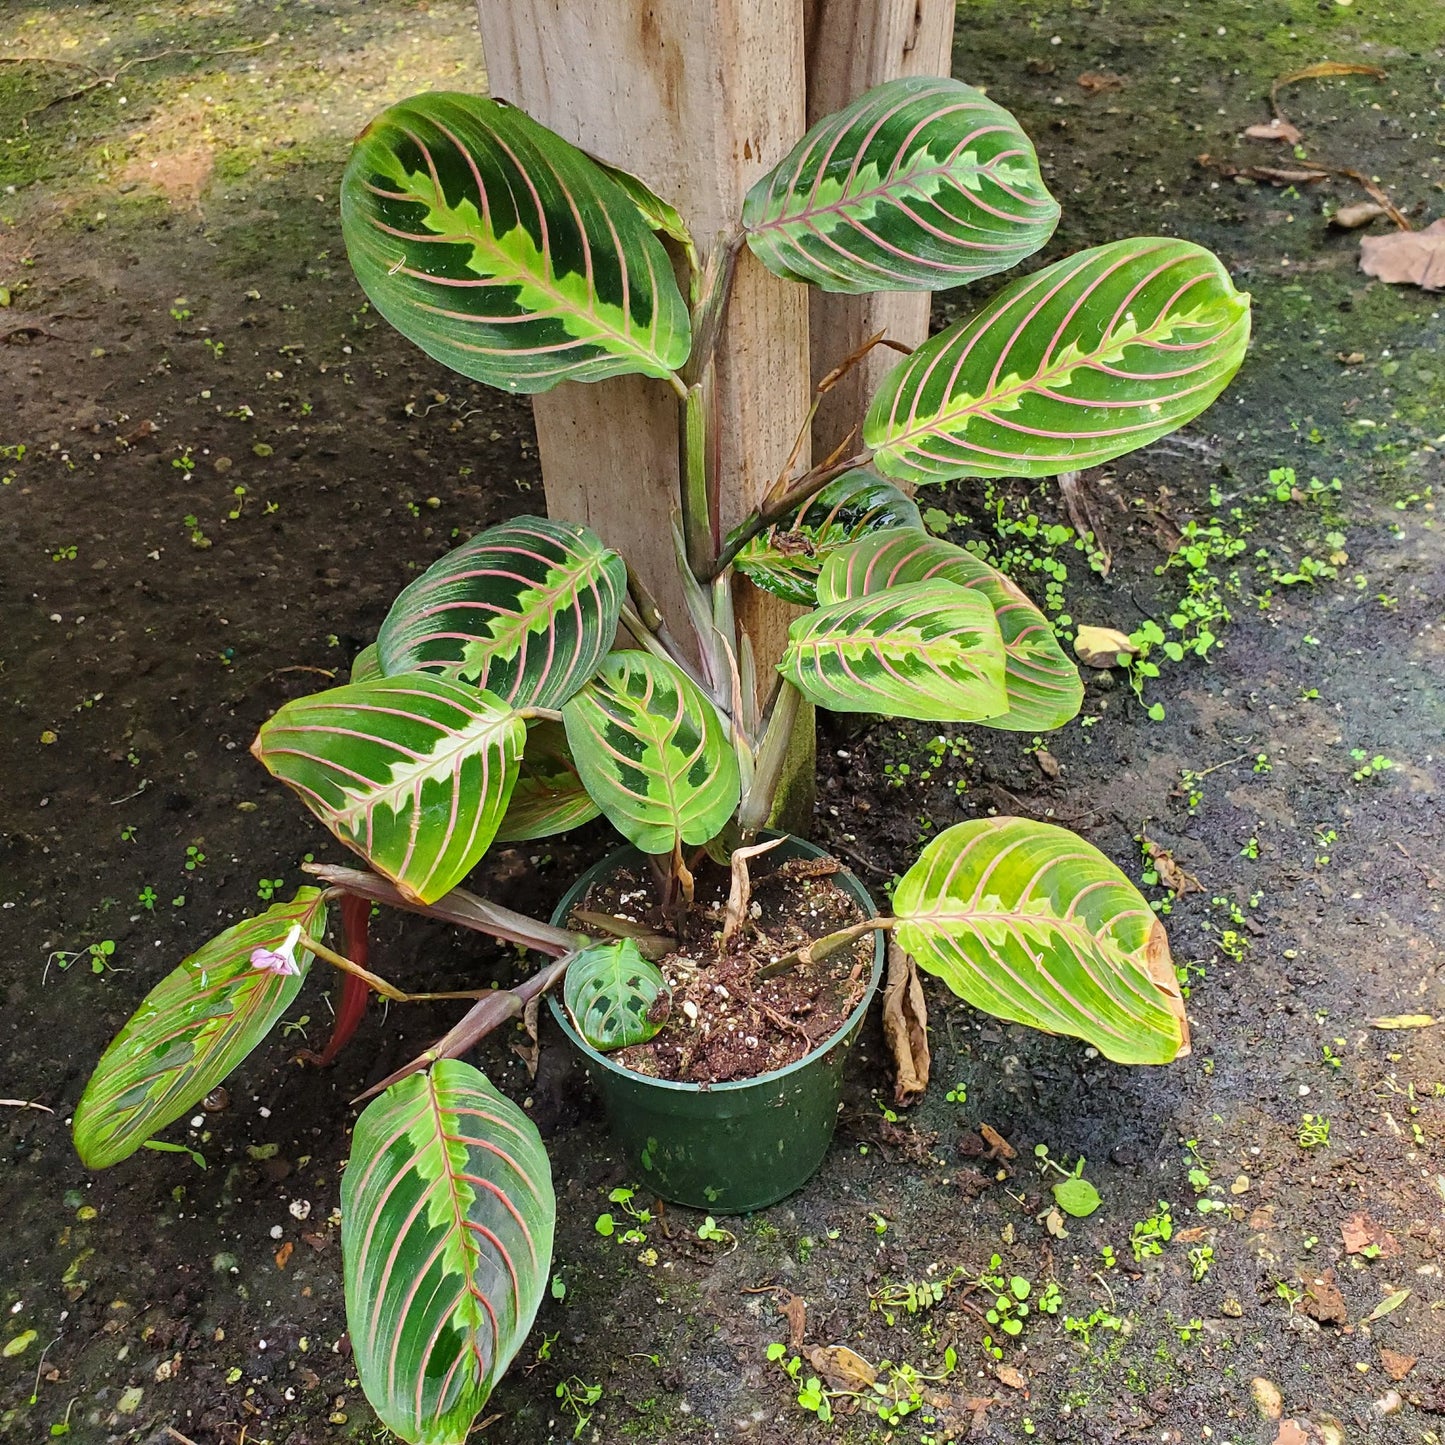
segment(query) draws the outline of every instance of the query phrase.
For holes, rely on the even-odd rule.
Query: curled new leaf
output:
[[[1006,711],[986,719],[988,727],[1035,733],[1060,727],[1078,714],[1084,692],[1078,670],[1064,653],[1048,620],[1010,578],[961,547],[916,531],[896,531],[874,536],[837,552],[824,567],[818,583],[818,600],[824,604],[888,591],[904,584],[939,579],[979,592],[993,607],[1005,654]]]
[[[187,958],[151,991],[106,1050],[87,1085],[74,1117],[74,1144],[87,1167],[101,1168],[124,1159],[153,1135],[194,1107],[262,1041],[298,992],[312,959],[305,941],[324,937],[327,911],[319,889],[304,886],[289,903],[272,905],[263,915],[234,924]]]
[[[1190,241],[1136,237],[1080,252],[1008,285],[978,313],[931,338],[889,374],[869,409],[863,435],[882,474],[913,484],[966,477],[1046,477],[1099,464],[1164,437],[1205,410],[1222,391],[1243,360],[1249,334],[1249,297],[1236,291],[1218,258]]]
[[[285,705],[261,729],[251,751],[272,774],[288,784],[338,839],[361,855],[409,898],[430,904],[454,887],[485,853],[497,830],[514,787],[525,736],[524,720],[493,695],[420,672],[332,689]]]
[[[828,291],[854,293],[951,287],[1007,269],[1041,248],[1056,226],[1060,209],[1043,184],[1034,148],[1014,118],[977,89],[947,78],[908,77],[881,84],[813,126],[795,148],[748,193],[742,215],[749,248],[776,275],[812,283]]]
[[[517,1105],[498,1092],[476,1068],[456,1060],[441,1060],[424,1073],[410,1074],[368,1105],[358,1120],[342,1188],[342,1242],[347,1320],[353,1356],[362,1388],[383,1424],[412,1445],[459,1445],[531,1327],[549,1278],[556,1209],[548,1159],[536,1127]]]
[[[788,601],[808,608],[817,605],[816,581],[823,565],[835,551],[869,534],[897,528],[922,528],[922,521],[915,503],[900,490],[866,467],[836,478],[790,516],[749,541],[739,552],[733,565],[754,584]]]
[[[564,380],[592,381],[632,372],[666,379],[686,360],[690,347],[689,317],[665,252],[632,200],[595,162],[521,111],[498,100],[435,91],[395,104],[369,123],[355,144],[342,184],[342,225],[349,258],[360,283],[383,317],[430,355],[464,376],[514,392],[544,392]]]
[[[612,644],[627,583],[625,562],[586,526],[536,517],[521,517],[488,529],[443,556],[398,595],[380,629],[377,644],[382,671],[391,676],[423,668],[463,678],[517,706],[556,707],[583,684]]]
[[[564,1002],[576,1030],[594,1049],[605,1052],[646,1042],[660,1030],[666,1020],[669,994],[665,979],[657,965],[644,958],[633,939],[626,938],[612,943],[597,944],[582,951],[568,966],[564,979]]]
[[[586,789],[618,831],[644,853],[671,854],[680,844],[701,845],[721,830],[740,800],[740,773],[721,715],[697,685],[673,664],[644,652],[617,652],[605,659],[597,675],[562,706],[563,718],[571,751]]]
[[[1188,1052],[1189,1029],[1163,926],[1124,874],[1093,847],[1065,829],[1019,818],[983,818],[951,827],[931,841],[893,894],[899,945],[970,1004],[997,1017],[1085,1040],[1116,1063],[1159,1064]]]
[[[867,712],[932,721],[974,721],[990,719],[1006,711],[1005,658],[998,623],[987,597],[942,579],[899,586],[887,592],[839,601],[793,621],[779,670],[811,702],[838,712]]]

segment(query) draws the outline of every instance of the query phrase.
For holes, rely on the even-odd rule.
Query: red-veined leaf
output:
[[[780,671],[811,702],[838,712],[868,712],[933,721],[978,721],[1001,715],[1006,709],[1004,650],[993,608],[983,595],[944,580],[905,584],[883,594],[851,598],[825,606],[792,622]]]
[[[458,883],[487,850],[505,811],[516,778],[525,736],[525,721],[493,695],[420,672],[336,688],[286,704],[262,728],[251,751],[273,775],[290,785],[333,834],[411,897],[430,904]]]
[[[881,533],[833,554],[818,582],[818,600],[824,604],[889,590],[903,584],[939,578],[980,592],[994,608],[1005,653],[1006,711],[985,721],[988,727],[1034,733],[1060,727],[1078,714],[1084,695],[1078,669],[1064,653],[1048,620],[1010,578],[964,549],[916,530]]]
[[[976,314],[929,339],[887,376],[866,417],[863,436],[881,473],[912,484],[965,477],[1044,477],[1100,464],[1165,436],[1204,411],[1222,391],[1243,360],[1250,329],[1249,297],[1236,291],[1220,260],[1194,243],[1171,238],[1133,238],[1080,252],[1008,285]]]
[[[74,1115],[74,1142],[83,1162],[90,1168],[105,1167],[129,1156],[149,1138],[194,1107],[262,1041],[295,996],[311,963],[305,940],[324,937],[327,911],[319,889],[303,886],[289,903],[271,905],[265,914],[234,924],[187,958],[152,990],[102,1055]],[[280,972],[251,963],[255,951],[278,952],[294,928],[300,932],[289,953],[297,971]]]
[[[556,707],[584,683],[612,644],[627,583],[625,562],[584,525],[522,516],[486,530],[445,555],[398,595],[381,627],[377,644],[382,671],[392,676],[423,668],[466,679],[516,706]]]
[[[342,184],[342,226],[351,265],[371,301],[388,321],[430,355],[464,376],[514,392],[541,392],[564,380],[593,381],[627,372],[667,378],[686,360],[690,347],[690,319],[665,252],[628,194],[586,155],[514,107],[498,100],[434,91],[395,104],[369,123],[354,146]]]
[[[366,1107],[357,1122],[342,1186],[342,1244],[347,1318],[353,1357],[362,1386],[381,1422],[412,1445],[459,1445],[531,1327],[549,1277],[556,1206],[547,1155],[533,1122],[470,1064],[445,1059],[396,1083]]]
[[[953,287],[1004,270],[1040,249],[1056,226],[1060,209],[1043,184],[1033,146],[1013,116],[974,87],[943,77],[906,77],[879,85],[813,126],[788,156],[750,190],[742,212],[749,247],[774,274],[849,293]]]
[[[530,726],[517,781],[495,842],[527,841],[566,832],[597,817],[601,810],[583,785],[567,745],[565,730],[557,722],[543,721]]]
[[[1163,926],[1124,874],[1099,851],[1065,829],[1028,820],[1000,816],[958,824],[933,838],[894,892],[898,944],[973,1006],[1003,1019],[1083,1039],[1117,1063],[1163,1063],[1189,1051],[1189,1029]]]

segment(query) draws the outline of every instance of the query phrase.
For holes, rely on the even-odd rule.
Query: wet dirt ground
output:
[[[1441,1015],[1444,558],[1436,509],[1445,409],[1440,298],[1359,274],[1356,235],[1330,231],[1325,214],[1363,194],[1347,179],[1279,186],[1234,180],[1196,159],[1289,168],[1302,158],[1239,133],[1268,118],[1270,81],[1324,59],[1384,69],[1288,84],[1279,96],[1309,158],[1375,175],[1416,226],[1445,211],[1445,27],[1432,0],[963,3],[955,70],[1015,110],[1035,138],[1066,218],[1043,258],[1130,232],[1180,233],[1213,246],[1255,298],[1256,340],[1228,397],[1182,435],[1085,479],[1111,570],[1093,573],[1053,485],[925,496],[933,523],[1001,558],[1061,625],[1158,626],[1153,679],[1091,673],[1083,717],[1048,739],[894,726],[824,732],[817,835],[881,890],[933,831],[992,809],[1050,817],[1083,831],[1159,900],[1189,986],[1194,1053],[1170,1068],[1130,1072],[972,1013],[929,987],[935,1083],[924,1104],[894,1120],[877,1032],[864,1041],[835,1148],[806,1191],[707,1240],[695,1214],[669,1210],[632,1246],[593,1228],[627,1175],[551,1038],[535,1083],[501,1040],[479,1062],[534,1112],[552,1147],[562,1217],[555,1266],[563,1284],[491,1404],[485,1440],[706,1441],[1437,1441],[1444,1424],[1445,1025],[1385,1030],[1371,1020]],[[462,3],[124,4],[6,7],[0,63],[0,954],[3,958],[0,1435],[7,1439],[299,1445],[385,1439],[356,1387],[344,1344],[335,1211],[354,1094],[442,1031],[442,1007],[374,1012],[334,1070],[298,1068],[294,1049],[328,1032],[328,998],[313,978],[287,1025],[230,1080],[228,1109],[166,1132],[205,1159],[159,1152],[89,1175],[71,1150],[66,1123],[100,1049],[150,986],[192,948],[332,849],[245,754],[258,723],[281,702],[340,676],[398,588],[461,535],[542,503],[526,409],[445,375],[367,312],[343,257],[333,198],[348,140],[369,112],[408,91],[483,83],[470,6]],[[386,924],[373,963],[419,989],[517,974],[511,956],[428,927]],[[476,880],[500,901],[542,913],[607,838],[597,827],[547,847],[499,853]],[[839,1395],[830,1424],[801,1407],[786,1365],[846,1344],[878,1370],[899,1415]],[[1094,1181],[1103,1204],[1051,1233],[1037,1145]],[[1033,1307],[1016,1337],[987,1321],[987,1274],[1028,1279]],[[1171,661],[1204,627],[1218,644]],[[940,320],[975,300],[940,296]]]

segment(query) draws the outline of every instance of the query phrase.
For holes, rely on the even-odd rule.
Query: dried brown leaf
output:
[[[1380,217],[1388,214],[1385,207],[1373,201],[1353,203],[1339,208],[1329,217],[1329,225],[1338,229],[1357,229]]]
[[[989,1146],[990,1152],[994,1157],[1012,1160],[1017,1157],[1017,1152],[1009,1142],[997,1131],[986,1123],[980,1123],[979,1131],[985,1141]]]
[[[883,1002],[883,1020],[884,1036],[895,1065],[894,1099],[899,1106],[911,1105],[926,1091],[930,1076],[931,1056],[927,1036],[927,1009],[916,965],[898,945],[890,940],[888,951],[888,969]]]
[[[292,1255],[295,1246],[291,1241],[287,1241],[276,1251],[275,1260],[278,1269],[284,1270]]]
[[[788,1294],[779,1301],[778,1310],[788,1322],[788,1349],[796,1354],[802,1348],[806,1327],[806,1303],[800,1295]]]
[[[1058,760],[1046,749],[1040,748],[1034,754],[1036,762],[1042,773],[1049,779],[1056,779],[1060,776],[1062,769]]]
[[[1277,116],[1267,123],[1251,125],[1244,130],[1243,134],[1245,138],[1297,145],[1303,140],[1302,133],[1289,121]]]
[[[1276,93],[1282,87],[1304,80],[1356,74],[1368,75],[1381,80],[1387,78],[1387,72],[1378,67],[1367,64],[1331,61],[1323,61],[1308,66],[1280,77],[1273,83],[1272,90]]]
[[[1121,655],[1127,659],[1135,656],[1137,649],[1126,634],[1112,628],[1084,625],[1077,629],[1074,641],[1074,650],[1077,658],[1086,665],[1098,669],[1108,669],[1117,666]]]
[[[1404,1379],[1418,1362],[1418,1357],[1403,1354],[1387,1347],[1381,1347],[1380,1354],[1382,1368],[1392,1381],[1398,1382]]]
[[[1346,1218],[1340,1226],[1342,1239],[1347,1254],[1355,1255],[1372,1245],[1377,1248],[1381,1257],[1391,1257],[1399,1254],[1400,1247],[1395,1237],[1364,1212],[1359,1211]]]
[[[1179,897],[1195,892],[1204,892],[1203,886],[1197,878],[1179,865],[1172,852],[1146,836],[1142,844],[1144,852],[1154,862],[1156,871],[1161,883]]]
[[[1409,1014],[1393,1016],[1377,1017],[1369,1020],[1371,1027],[1384,1030],[1406,1030],[1430,1027],[1440,1022],[1435,1016],[1422,1014]]]
[[[808,1353],[809,1362],[831,1389],[853,1391],[868,1389],[877,1379],[877,1370],[865,1359],[847,1346],[816,1346]]]
[[[1085,71],[1077,77],[1077,84],[1089,94],[1123,91],[1126,83],[1125,78],[1111,72]]]
[[[1439,218],[1423,231],[1404,231],[1382,236],[1362,237],[1359,264],[1362,272],[1390,284],[1414,285],[1428,291],[1445,290],[1445,218]]]
[[[1337,1283],[1333,1269],[1328,1269],[1321,1274],[1310,1277],[1305,1282],[1304,1299],[1301,1307],[1306,1315],[1320,1323],[1343,1325],[1348,1321],[1346,1305]]]
[[[1008,1364],[1000,1364],[995,1367],[994,1373],[1000,1382],[1011,1389],[1022,1391],[1027,1387],[1025,1377],[1016,1367]]]

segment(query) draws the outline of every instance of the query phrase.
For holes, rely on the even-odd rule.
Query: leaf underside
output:
[[[458,884],[489,847],[511,797],[525,738],[525,722],[498,698],[465,685],[417,672],[329,690],[285,705],[262,728],[251,751],[273,775],[290,785],[328,829],[414,900],[431,903]]]
[[[899,945],[974,1007],[997,1017],[1085,1040],[1116,1063],[1164,1063],[1188,1051],[1189,1032],[1163,926],[1123,873],[1097,850],[1061,827],[1014,818],[985,818],[953,826],[932,840],[897,888],[893,899]]]
[[[1005,653],[1006,711],[985,721],[988,727],[1015,731],[1038,732],[1058,728],[1076,716],[1082,704],[1083,688],[1078,669],[1063,651],[1048,620],[1011,579],[963,548],[919,531],[886,532],[835,553],[824,568],[817,587],[820,604],[885,592],[905,584],[940,578],[986,596],[995,613]]]
[[[861,468],[837,478],[793,514],[750,541],[738,552],[734,567],[756,585],[792,603],[807,607],[817,606],[817,575],[829,557],[841,548],[869,534],[895,528],[922,528],[918,507],[902,491],[869,468]]]
[[[398,595],[379,631],[377,646],[382,669],[390,677],[422,668],[469,681],[516,706],[556,707],[584,683],[612,644],[627,583],[625,562],[584,525],[522,516],[486,530],[442,557]]]
[[[311,961],[304,942],[324,937],[327,911],[319,889],[304,886],[289,903],[274,904],[264,914],[231,926],[182,962],[149,993],[106,1050],[89,1081],[74,1117],[74,1143],[86,1167],[99,1168],[118,1162],[204,1099],[266,1036],[299,991]],[[277,950],[295,923],[304,930],[294,955],[301,972],[291,977],[251,966],[254,949]]]
[[[774,274],[845,293],[946,288],[1010,268],[1043,246],[1057,223],[1060,209],[1043,184],[1034,148],[1014,117],[979,91],[951,78],[909,77],[882,84],[816,124],[776,168],[756,184],[745,199],[743,219],[749,247]]]
[[[1236,291],[1218,258],[1194,243],[1169,238],[1134,238],[1080,252],[1008,285],[975,315],[930,339],[890,373],[874,399],[863,428],[879,472],[913,484],[966,477],[1045,477],[1097,465],[1159,439],[1203,412],[1224,388],[1242,362],[1249,335],[1249,296]]]
[[[533,1122],[470,1064],[443,1059],[424,1072],[407,1076],[367,1106],[358,1120],[342,1185],[342,1241],[347,1317],[353,1356],[365,1395],[384,1424],[413,1445],[459,1445],[531,1327],[549,1277],[556,1205],[547,1155]]]
[[[719,711],[692,681],[674,665],[644,652],[618,652],[606,657],[596,677],[562,706],[569,745],[585,787],[617,830],[644,853],[671,854],[680,844],[701,845],[719,831],[739,804],[741,775]]]
[[[370,123],[355,144],[342,183],[341,216],[349,260],[364,290],[382,316],[432,357],[465,376],[515,393],[541,392],[565,380],[594,381],[628,372],[666,378],[688,358],[691,324],[666,253],[625,191],[585,155],[516,108],[495,100],[437,91],[392,105]]]
[[[816,705],[843,712],[866,712],[931,721],[982,721],[1006,712],[1004,646],[991,603],[983,594],[940,579],[898,586],[889,592],[836,601],[792,622],[780,672]]]
[[[586,948],[569,964],[564,979],[564,1002],[577,1032],[596,1050],[605,1052],[646,1042],[661,1029],[666,1017],[651,1017],[668,994],[666,980],[657,965],[644,958],[631,938]]]

